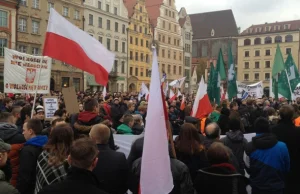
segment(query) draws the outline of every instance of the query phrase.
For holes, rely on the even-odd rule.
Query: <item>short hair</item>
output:
[[[288,105],[283,105],[279,110],[280,119],[286,121],[292,121],[294,116],[294,108],[292,106]]]
[[[221,133],[221,130],[217,123],[213,122],[213,123],[208,124],[205,129],[205,133],[207,138],[210,139],[215,139],[219,137]],[[208,130],[206,129],[210,126],[214,127],[211,129],[213,130]]]
[[[13,116],[16,116],[16,114],[20,114],[22,109],[22,107],[20,106],[15,106],[13,107],[11,112]]]
[[[123,123],[127,125],[134,120],[133,116],[129,114],[125,114],[127,115],[124,115],[123,119]]]
[[[3,99],[3,104],[6,105],[8,103],[12,102],[12,99],[8,97],[7,97]]]
[[[109,142],[110,134],[111,133],[110,128],[106,125],[102,124],[98,124],[93,126],[90,132],[90,136],[95,140],[96,140],[97,144],[99,143],[100,144],[107,144]]]
[[[145,112],[146,111],[146,107],[144,105],[140,105],[138,108],[139,113],[140,111]]]
[[[62,117],[63,115],[67,113],[67,111],[63,109],[59,109],[55,111],[54,116]]]
[[[238,103],[234,101],[230,103],[230,109],[231,109],[237,105],[238,105]]]
[[[229,150],[223,143],[219,142],[214,142],[209,148],[207,152],[207,156],[208,160],[211,165],[215,164],[228,163],[230,158],[230,155]]]
[[[63,118],[59,117],[60,118],[56,118],[52,120],[51,125],[53,127],[55,127],[58,122],[62,122],[65,121]]]
[[[3,123],[9,122],[9,118],[14,116],[10,113],[8,112],[3,112],[1,113],[0,114],[0,122],[5,122]]]
[[[135,105],[131,102],[130,101],[127,105],[128,109],[134,106]]]
[[[92,99],[87,99],[84,104],[84,110],[87,111],[93,112],[92,111],[95,109],[93,108],[98,106],[98,103],[96,99],[90,98]]]
[[[71,166],[72,166],[83,169],[88,169],[92,164],[94,160],[97,156],[99,152],[96,143],[90,138],[86,137],[75,140],[73,143],[70,150]]]
[[[259,119],[258,117],[254,123],[254,129],[256,133],[270,133],[270,129],[269,122],[266,118],[262,117],[259,117]]]
[[[42,133],[43,127],[42,122],[40,120],[36,119],[31,119],[29,120],[28,120],[27,124],[27,128],[30,129],[32,129],[35,135],[40,135]]]
[[[228,123],[229,127],[229,129],[235,131],[240,130],[241,122],[239,119],[235,118],[231,118]]]
[[[25,119],[26,121],[26,116],[31,117],[31,115],[32,109],[30,105],[27,105],[23,107],[21,111],[21,120],[24,124]]]
[[[274,108],[272,107],[268,107],[266,110],[268,116],[272,116],[275,115],[276,112]]]

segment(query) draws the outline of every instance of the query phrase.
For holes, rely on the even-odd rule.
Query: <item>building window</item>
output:
[[[76,91],[80,91],[80,78],[73,78],[73,85]]]
[[[121,73],[125,73],[125,61],[122,61],[121,64]]]
[[[175,18],[175,14],[176,13],[172,12],[172,17]],[[175,29],[175,31],[176,31],[176,30]]]
[[[27,6],[27,0],[21,0],[20,3],[20,5],[25,6]]]
[[[147,49],[149,47],[149,43],[147,39],[146,44]]]
[[[99,38],[99,42],[102,43],[103,39],[100,35]]]
[[[106,12],[109,12],[110,10],[110,8],[108,4],[106,4]]]
[[[171,37],[168,37],[168,44],[171,44]]]
[[[118,60],[115,60],[114,63],[114,72],[118,72]]]
[[[118,11],[117,7],[114,7],[114,14],[117,15],[118,15]]]
[[[21,45],[19,45],[19,49],[18,47],[19,52],[26,53],[27,53],[27,46]]]
[[[266,56],[270,56],[271,54],[270,55],[270,50],[266,50]]]
[[[286,48],[286,52],[287,56],[289,54],[291,54],[291,48]]]
[[[63,16],[68,17],[69,15],[69,8],[67,7],[63,7]]]
[[[266,37],[265,40],[265,44],[272,44],[272,38],[270,37]]]
[[[163,44],[165,41],[165,36],[163,35],[162,40]]]
[[[290,28],[290,25],[289,24],[285,24],[284,26],[284,30],[286,30]]]
[[[244,46],[246,46],[251,45],[251,40],[249,39],[245,39],[244,42]]]
[[[118,24],[119,23],[115,22],[115,32],[118,32]]]
[[[171,11],[169,11],[169,17],[171,17]]]
[[[110,20],[107,20],[107,30],[110,30]]]
[[[100,17],[98,17],[98,27],[101,28],[102,28],[102,18]]]
[[[33,0],[33,5],[32,3],[33,8],[38,9],[39,9],[39,0]]]
[[[174,51],[174,56],[173,54],[174,59],[175,61],[177,57],[176,56],[176,51]]]
[[[169,75],[171,72],[171,65],[168,65],[168,68],[167,71]]]
[[[168,16],[168,11],[169,10],[165,9],[165,15]]]
[[[169,23],[169,29],[171,32],[171,23]]]
[[[177,69],[175,65],[173,67],[173,73],[175,76],[177,72],[176,71]]]
[[[148,34],[148,28],[145,28],[145,34]]]
[[[249,57],[250,55],[249,56],[249,51],[245,51],[245,57]]]
[[[255,73],[254,75],[254,79],[257,80],[259,80],[259,73]]]
[[[93,15],[91,14],[89,14],[89,25],[93,25]]]
[[[138,38],[135,39],[135,43],[138,47]]]
[[[137,31],[137,25],[134,25],[134,31]]]
[[[143,48],[143,39],[141,39],[141,45]]]
[[[255,51],[255,56],[260,56],[260,51],[258,50]]]
[[[134,37],[130,36],[130,44],[133,44],[133,38]]]
[[[282,41],[282,37],[280,36],[276,36],[275,39],[275,43],[281,43]]]
[[[143,63],[144,60],[144,56],[142,52],[140,58]]]
[[[40,22],[36,21],[33,20],[32,23],[32,33],[35,34],[39,34],[39,30]]]
[[[261,43],[261,38],[256,38],[254,41],[255,46],[256,45],[260,45]]]
[[[145,69],[141,68],[140,72],[140,76],[143,77],[143,72],[144,74],[143,70]]]
[[[141,14],[143,10],[142,7],[143,6],[140,6],[140,10]]]
[[[135,68],[135,76],[138,76],[138,68]]]
[[[182,75],[182,68],[183,67],[179,66],[179,75]]]
[[[118,52],[118,40],[115,40],[115,51]]]
[[[270,80],[270,73],[265,73],[265,80],[268,81]]]
[[[168,51],[168,58],[170,59],[171,58],[171,54],[169,53],[171,53],[169,49]]]
[[[69,82],[70,78],[68,77],[62,77],[62,81],[61,81],[63,89],[64,88],[69,87]]]
[[[185,66],[190,66],[190,57],[185,57]]]
[[[74,19],[79,20],[80,18],[80,11],[79,10],[75,10],[74,15]]]
[[[123,23],[122,28],[122,33],[125,34],[126,32],[126,27]]]
[[[169,5],[172,6],[172,0],[169,0]]]
[[[286,35],[285,38],[285,42],[293,42],[293,36],[291,35]]]
[[[139,18],[140,23],[141,22],[143,21],[142,16],[139,17]]]
[[[146,63],[149,63],[149,56],[150,55],[146,54]]]
[[[179,46],[180,42],[180,40],[177,40],[177,46]]]
[[[182,55],[183,54],[179,53],[179,61],[182,61]]]
[[[4,11],[0,10],[0,27],[8,27],[8,13]]]
[[[130,75],[133,75],[133,67],[130,67]]]
[[[139,32],[142,33],[142,26],[139,27]]]
[[[0,39],[0,57],[3,57],[4,55],[4,51],[5,49],[3,48],[7,47],[7,39],[1,38]]]
[[[36,47],[32,47],[32,55],[36,55],[35,56],[39,55],[39,48]]]
[[[177,41],[174,37],[174,44],[176,47]]]
[[[270,68],[271,64],[270,66],[270,61],[265,61],[265,68]]]
[[[165,55],[165,51],[166,50],[162,49],[162,56],[164,59]]]
[[[54,3],[50,2],[48,2],[48,12],[50,12],[50,9],[53,8],[54,10]]]
[[[138,57],[138,52],[136,52],[135,55],[135,60],[138,61],[139,55]]]
[[[101,1],[98,1],[98,9],[102,9],[102,5]]]
[[[159,34],[158,40],[161,41],[161,35]]]
[[[111,46],[110,41],[111,41],[108,37],[107,39],[107,49],[110,50],[111,50]]]
[[[255,69],[259,69],[260,67],[260,63],[259,62],[255,62]]]
[[[125,53],[126,48],[125,50],[126,44],[125,42],[122,42],[122,53]]]
[[[249,79],[249,74],[244,74],[244,81],[248,81]]]
[[[23,18],[20,18],[19,21],[19,31],[22,32],[27,32],[27,20]]]
[[[130,51],[130,60],[133,60],[133,53],[134,52]]]
[[[162,64],[162,72],[166,71],[165,70],[165,64]]]
[[[244,67],[244,69],[249,69],[249,62],[245,62]]]

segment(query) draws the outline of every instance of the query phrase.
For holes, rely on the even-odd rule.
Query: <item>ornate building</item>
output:
[[[85,31],[98,40],[109,50],[113,51],[116,55],[114,65],[112,70],[109,75],[109,82],[107,87],[108,91],[113,92],[120,92],[127,91],[127,82],[128,72],[127,67],[128,61],[127,54],[128,32],[127,33],[128,23],[128,12],[122,0],[85,0],[84,7],[85,7],[84,12],[85,21],[84,28]],[[93,90],[100,90],[100,86],[96,83],[94,77],[90,75],[86,75],[87,85]]]

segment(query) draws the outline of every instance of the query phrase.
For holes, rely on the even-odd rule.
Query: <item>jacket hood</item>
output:
[[[31,145],[39,147],[43,147],[47,142],[48,140],[47,136],[44,136],[41,135],[34,137],[28,140],[25,144],[26,145]]]
[[[11,138],[18,133],[18,129],[16,125],[7,123],[0,123],[0,138],[4,140],[5,141]]]
[[[92,120],[98,116],[98,114],[93,112],[84,111],[84,112],[79,113],[78,118],[79,121],[86,123],[90,122]]]
[[[275,135],[274,135],[270,133],[266,133],[264,134],[258,134],[254,137],[252,139],[253,144],[256,148],[261,149],[267,149],[271,148],[275,145],[276,145],[278,141]]]
[[[125,134],[132,134],[132,131],[130,127],[125,124],[120,125],[117,129],[117,131],[118,131]]]
[[[227,139],[228,137],[231,141],[235,142],[239,142],[243,141],[244,137],[243,133],[239,130],[235,131],[230,131],[226,133]]]

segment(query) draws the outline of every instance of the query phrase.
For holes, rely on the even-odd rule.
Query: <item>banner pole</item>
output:
[[[37,87],[35,91],[34,99],[32,108],[31,113],[31,120],[33,117],[33,112],[35,107],[37,95],[37,92],[39,84],[41,74],[42,64],[44,57],[42,56],[40,63],[40,67],[39,74],[37,82]]]

